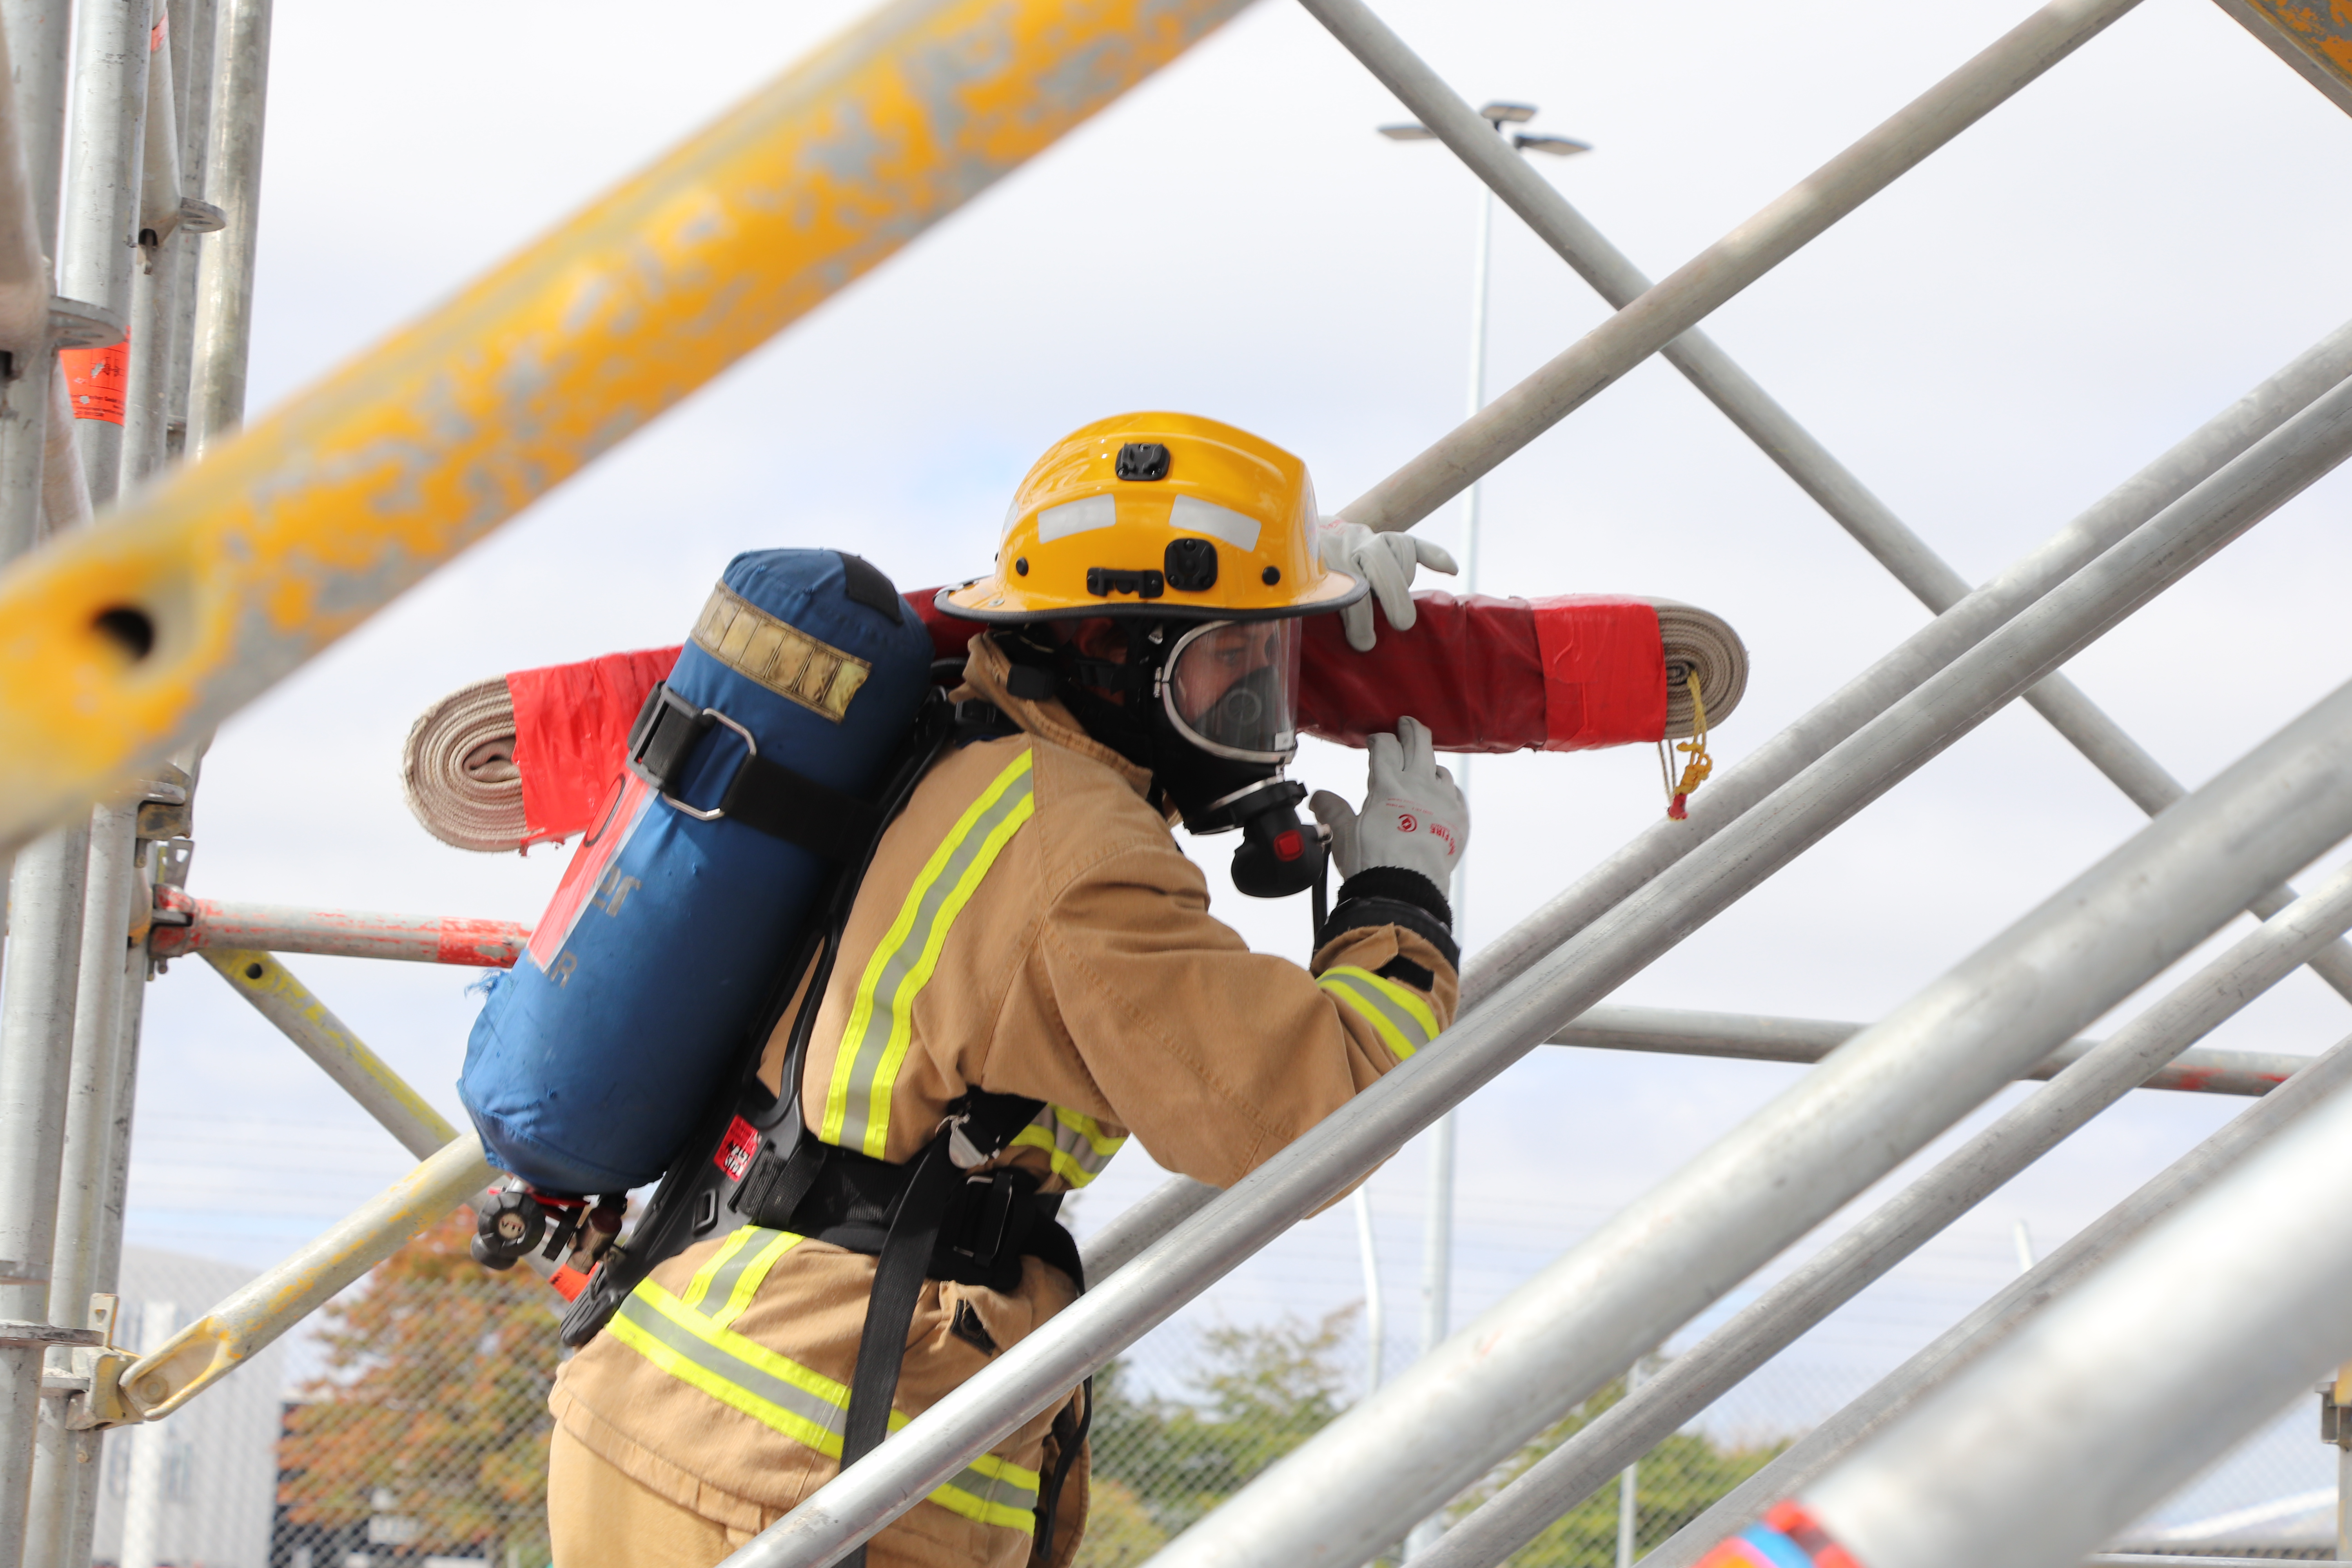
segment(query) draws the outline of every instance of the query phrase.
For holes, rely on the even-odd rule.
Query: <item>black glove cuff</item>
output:
[[[1412,904],[1428,913],[1450,932],[1453,923],[1452,912],[1443,889],[1424,874],[1399,867],[1372,866],[1344,880],[1337,891],[1335,903],[1344,906],[1350,899],[1370,898]]]
[[[1381,925],[1399,925],[1423,937],[1458,971],[1460,963],[1459,948],[1453,936],[1450,906],[1436,884],[1420,873],[1395,867],[1371,867],[1349,879],[1339,888],[1336,902],[1316,940],[1318,950],[1347,931]]]

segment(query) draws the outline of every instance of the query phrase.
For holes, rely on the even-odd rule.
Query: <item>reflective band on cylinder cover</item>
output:
[[[1216,756],[1270,763],[1286,763],[1296,752],[1296,719],[1301,635],[1296,617],[1267,621],[1208,623],[1184,633],[1169,657],[1162,680],[1162,700],[1171,721],[1188,741]]]

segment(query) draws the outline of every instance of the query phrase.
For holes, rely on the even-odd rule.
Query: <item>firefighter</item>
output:
[[[1444,890],[1468,838],[1463,798],[1413,720],[1372,741],[1364,808],[1316,795],[1339,881],[1307,967],[1255,952],[1210,913],[1205,880],[1170,831],[1241,829],[1236,883],[1261,894],[1303,890],[1322,853],[1282,769],[1292,754],[1300,616],[1359,605],[1375,588],[1392,622],[1409,622],[1412,566],[1451,563],[1401,538],[1320,526],[1300,460],[1248,433],[1193,416],[1137,414],[1083,427],[1045,454],[1015,494],[992,574],[941,594],[941,609],[993,625],[972,640],[959,697],[994,722],[943,752],[880,840],[814,1007],[787,1007],[762,1063],[766,1089],[780,1093],[796,1056],[803,1154],[747,1211],[769,1222],[724,1227],[654,1268],[556,1380],[549,1510],[558,1568],[686,1568],[716,1563],[792,1509],[895,1422],[923,1411],[1076,1299],[1076,1248],[1051,1216],[1062,1193],[1085,1188],[1131,1136],[1167,1169],[1227,1187],[1441,1032],[1455,1007],[1458,956]],[[874,1538],[873,1568],[1067,1563],[1085,1519],[1084,1394],[1073,1392]],[[876,1191],[910,1213],[925,1171],[951,1160],[958,1200],[896,1302],[879,1226],[855,1222]],[[976,1213],[1018,1240],[974,1265]],[[888,1393],[861,1437],[851,1389],[872,1381]]]

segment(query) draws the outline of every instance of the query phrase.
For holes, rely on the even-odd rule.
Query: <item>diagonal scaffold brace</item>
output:
[[[895,0],[441,307],[352,361],[121,510],[110,527],[51,544],[0,578],[0,615],[23,651],[0,684],[0,849],[71,814],[150,761],[204,735],[446,561],[1176,58],[1241,8],[1246,0]],[[917,68],[925,58],[967,62],[959,72]]]
[[[1360,0],[1299,0],[1306,9],[1485,184],[1612,306],[1622,310],[1652,290],[1654,283],[1523,157],[1492,134],[1486,123]],[[1658,352],[1933,614],[1940,616],[1969,595],[1969,583],[1700,329],[1694,328],[1664,344]],[[2064,675],[2053,674],[2026,694],[2026,702],[2151,817],[2186,795],[2186,788]],[[2352,945],[2333,944],[2315,955],[2311,967],[2332,988],[2352,1000]],[[2268,889],[2250,907],[2260,919],[2275,914],[2295,897],[2291,888]],[[2352,355],[2336,377],[2352,372]]]
[[[2078,1057],[2046,1087],[2015,1106],[1851,1230],[1810,1258],[1723,1324],[1528,1468],[1487,1503],[1461,1519],[1433,1550],[1414,1556],[1415,1568],[1492,1568],[1743,1379],[2099,1113],[2180,1058],[2187,1047],[2266,992],[2318,949],[2352,926],[2352,867],[2347,867],[2206,965],[2110,1038]]]

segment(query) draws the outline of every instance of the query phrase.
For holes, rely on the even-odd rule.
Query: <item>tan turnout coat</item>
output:
[[[1085,1185],[1130,1135],[1163,1166],[1219,1187],[1231,1185],[1449,1023],[1457,993],[1454,969],[1423,936],[1391,924],[1344,931],[1314,955],[1312,971],[1255,952],[1209,912],[1205,882],[1146,797],[1148,775],[1083,733],[1061,704],[1011,698],[1003,652],[976,638],[966,680],[1020,726],[1021,734],[969,744],[938,762],[885,837],[855,906],[813,1037],[803,1081],[803,1116],[824,1140],[903,1163],[932,1139],[950,1103],[972,1087],[1047,1102],[1005,1158],[1037,1170],[1054,1191]],[[551,1405],[567,1436],[669,1502],[733,1531],[763,1529],[831,1478],[875,1259],[776,1231],[747,1227],[700,1244],[657,1268],[607,1329],[561,1369]],[[1051,1415],[1040,1416],[875,1539],[870,1564],[1008,1568],[1029,1558],[1038,1477],[1051,1460]],[[924,1410],[1075,1299],[1072,1283],[1032,1258],[1015,1293],[929,1280],[914,1315],[892,1423]],[[1084,1465],[1062,1500],[1053,1557],[1066,1562],[1081,1531]],[[1427,988],[1375,973],[1402,956],[1401,974],[1434,976]]]

